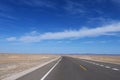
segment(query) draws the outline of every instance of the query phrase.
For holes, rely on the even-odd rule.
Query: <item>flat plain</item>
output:
[[[116,64],[120,64],[120,55],[74,55],[70,57],[73,57],[83,59],[91,60],[96,61],[104,62]]]
[[[84,59],[96,61],[105,62],[109,63],[120,64],[120,56],[118,55],[119,56],[109,55],[62,55],[46,54],[5,54],[1,53],[0,56],[0,80],[2,79],[10,76],[23,71],[31,68],[44,63],[56,58],[60,56],[67,56],[75,58]]]
[[[12,75],[25,70],[41,64],[57,57],[59,56],[55,55],[51,55],[47,54],[49,55],[37,54],[0,54],[0,80],[6,77],[8,77]]]

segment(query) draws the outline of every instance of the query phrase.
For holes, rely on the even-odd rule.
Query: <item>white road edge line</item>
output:
[[[2,79],[3,80],[15,80],[29,73],[42,67],[54,61],[59,59],[60,57],[53,59],[44,63],[37,66],[33,67],[29,69],[16,74],[13,74],[12,76]]]
[[[62,59],[61,57],[54,66],[43,76],[40,80],[44,80],[49,74],[59,63]]]

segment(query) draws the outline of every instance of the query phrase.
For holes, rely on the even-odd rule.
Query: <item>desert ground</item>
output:
[[[74,56],[70,56],[73,57],[83,59],[91,60],[104,62],[116,64],[120,64],[120,55],[72,55]]]
[[[118,64],[120,64],[120,56],[116,56],[104,55],[55,55],[45,54],[47,55],[43,54],[2,54],[4,53],[0,54],[0,80],[4,78],[8,77],[12,75],[23,71],[29,69],[38,65],[43,64],[43,63],[56,58],[60,56],[67,56],[75,58],[85,59],[99,61],[111,63]]]
[[[0,54],[0,80],[4,78],[8,77],[14,74],[25,70],[41,64],[57,57],[59,56],[55,55],[46,55],[38,54],[40,55],[36,54]]]

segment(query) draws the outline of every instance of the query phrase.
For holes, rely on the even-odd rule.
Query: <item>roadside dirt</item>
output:
[[[100,61],[109,63],[120,64],[120,56],[114,56],[104,55],[106,56],[102,55],[76,55],[78,56],[74,55],[73,57],[84,59],[92,60],[96,61]]]
[[[25,70],[30,68],[41,64],[57,57],[59,56],[55,55],[45,55],[31,54],[0,54],[0,80],[7,77],[11,76],[11,75]]]

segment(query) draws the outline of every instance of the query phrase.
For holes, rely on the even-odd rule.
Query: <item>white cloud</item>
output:
[[[112,24],[99,27],[93,28],[82,28],[78,30],[66,30],[62,32],[48,32],[43,34],[31,35],[31,33],[35,34],[33,33],[39,33],[35,31],[34,31],[30,33],[28,34],[30,35],[25,35],[21,36],[16,39],[16,37],[13,37],[7,38],[7,41],[13,41],[17,40],[15,41],[28,42],[38,42],[44,40],[54,40],[67,39],[82,38],[87,37],[91,37],[104,36],[102,35],[107,36],[114,36],[116,32],[117,33],[120,32],[120,22]]]
[[[16,37],[10,37],[5,39],[8,41],[16,41]]]

